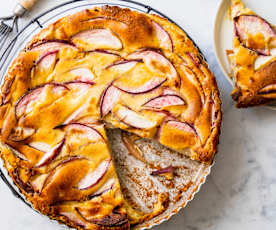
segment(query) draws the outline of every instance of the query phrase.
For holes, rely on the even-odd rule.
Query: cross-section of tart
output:
[[[275,101],[276,97],[276,32],[275,27],[249,9],[239,0],[232,0],[230,11],[230,15],[233,22],[233,29],[234,33],[233,44],[233,50],[226,50],[232,70],[233,80],[235,84],[235,88],[232,93],[233,99],[237,102],[236,107],[246,107],[264,104]]]
[[[153,142],[157,141],[165,146],[200,162],[210,164],[216,152],[221,121],[220,98],[215,79],[193,43],[180,28],[159,16],[134,12],[127,9],[106,6],[83,11],[63,18],[44,29],[33,38],[13,62],[2,86],[0,115],[1,119],[1,156],[7,169],[15,184],[38,211],[52,218],[78,229],[129,229],[133,225],[150,219],[164,211],[169,201],[165,193],[158,197],[153,212],[144,215],[137,211],[135,205],[126,201],[126,193],[121,189],[105,129],[117,128],[129,133],[123,135],[123,140],[130,150],[135,138],[146,138]],[[173,167],[155,169],[150,176],[165,175],[170,181],[173,176]]]

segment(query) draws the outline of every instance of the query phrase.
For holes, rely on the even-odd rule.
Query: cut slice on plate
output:
[[[242,1],[238,0],[232,0],[231,4],[230,13],[233,24],[233,50],[227,50],[227,54],[230,65],[232,69],[233,76],[233,80],[235,83],[235,87],[232,93],[232,98],[237,102],[236,107],[246,107],[266,104],[275,100],[276,98],[274,92],[267,91],[266,94],[262,93],[262,89],[268,86],[276,83],[276,70],[274,62],[276,61],[276,54],[275,50],[276,46],[276,32],[275,27],[263,18],[258,15],[250,9],[246,8]]]
[[[93,30],[89,30],[83,31],[77,34],[72,37],[72,42],[85,50],[102,49],[111,49],[118,50],[122,48],[122,44],[119,38],[113,34],[110,30],[106,29],[91,29]]]

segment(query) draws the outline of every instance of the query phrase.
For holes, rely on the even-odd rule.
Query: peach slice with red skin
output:
[[[115,81],[113,84],[114,86],[124,92],[131,94],[142,94],[150,92],[156,89],[166,82],[167,79],[156,77],[154,77],[152,78],[141,86],[139,87],[133,88],[129,88],[122,86]]]
[[[88,199],[93,199],[95,197],[100,196],[105,193],[111,190],[111,188],[112,190],[115,184],[116,183],[114,179],[112,179],[114,178],[110,179],[106,182],[105,182],[103,186],[94,193],[88,196]]]
[[[13,172],[12,173],[16,182],[20,187],[21,188],[27,193],[34,193],[34,189],[33,188],[29,182],[25,183],[21,178],[20,175],[19,168],[15,168]]]
[[[172,52],[173,52],[173,43],[171,37],[167,31],[158,23],[154,21],[152,21],[153,29],[154,27],[155,31],[158,41],[159,39],[160,46]]]
[[[180,81],[179,77],[175,68],[171,62],[162,54],[154,50],[149,49],[145,49],[133,53],[128,56],[128,59],[142,59],[149,69],[154,73],[162,74],[166,73],[165,76],[170,80],[178,82]]]
[[[69,156],[68,158],[62,161],[56,166],[52,169],[50,173],[49,173],[44,181],[43,186],[42,184],[41,192],[48,187],[50,183],[56,179],[56,177],[58,177],[60,173],[63,173],[63,169],[68,166],[72,163],[73,164],[78,163],[80,161],[87,161],[87,159],[82,157],[76,156]],[[66,182],[70,183],[72,182],[68,181]]]
[[[146,118],[140,114],[124,106],[121,106],[114,112],[117,117],[118,117],[120,121],[131,127],[141,129],[150,129],[155,127],[156,126],[156,122],[154,121],[152,121]]]
[[[115,87],[111,84],[103,91],[101,98],[100,107],[100,111],[101,117],[103,117],[107,115],[113,108],[115,104],[118,100],[121,94],[120,90]]]
[[[109,214],[101,218],[96,218],[90,215],[89,209],[84,207],[78,208],[77,206],[76,210],[79,215],[85,220],[91,223],[95,224],[101,228],[99,229],[109,229],[113,228],[118,229],[126,229],[125,225],[128,224],[128,220],[126,216],[119,213],[116,213],[116,210],[114,209],[111,214]]]
[[[95,170],[87,174],[78,184],[78,189],[81,190],[86,190],[91,188],[96,185],[97,185],[107,172],[111,164],[111,159],[107,159],[109,160],[105,160],[100,163]]]
[[[273,39],[272,43],[275,47],[276,45],[276,33],[272,27],[267,21],[260,17],[255,15],[241,15],[234,18],[234,27],[236,36],[237,36],[242,44],[246,47],[262,55],[270,55],[270,50],[266,47],[261,47],[257,45],[259,44],[249,43],[248,41],[249,35],[254,36],[258,34],[262,34],[265,42]]]
[[[85,137],[92,141],[103,140],[105,140],[102,134],[95,128],[85,124],[77,123],[70,123],[68,124],[63,124],[55,127],[54,129],[61,129],[65,128],[67,133],[68,133],[74,130],[78,130],[83,132],[84,135],[85,133]]]
[[[34,44],[30,49],[31,51],[35,51],[43,53],[47,53],[59,51],[62,48],[67,48],[76,49],[75,45],[65,40],[48,40],[40,43]]]
[[[198,136],[196,131],[194,127],[188,123],[174,120],[168,120],[164,122],[159,130],[158,137],[158,139],[160,143],[165,145],[168,147],[181,150],[194,145],[196,140],[194,139]]]
[[[65,138],[62,138],[64,139],[50,150],[51,151],[45,152],[45,154],[43,156],[35,166],[35,167],[40,168],[38,167],[42,167],[48,164],[57,157],[57,156],[61,151],[65,143]]]
[[[141,62],[141,60],[122,60],[124,61],[119,61],[112,64],[105,68],[108,69],[112,68],[112,69],[117,71],[120,72],[125,72],[129,71],[136,66],[137,63]]]
[[[158,175],[166,173],[171,173],[173,171],[173,167],[172,166],[168,166],[168,167],[163,168],[153,171],[152,171],[151,175]]]
[[[73,43],[78,45],[80,42],[80,44],[85,43],[85,45],[89,47],[88,50],[95,49],[110,49],[119,50],[123,47],[121,42],[119,38],[113,34],[110,30],[106,29],[93,29],[89,30],[86,30],[79,33],[75,35],[71,39]]]
[[[64,85],[65,85],[69,88],[74,90],[83,91],[87,90],[90,87],[96,83],[88,81],[74,80],[76,81],[72,81],[64,83]]]
[[[170,120],[166,122],[168,123],[167,124],[177,129],[185,131],[185,132],[196,133],[195,129],[194,128],[194,127],[189,124],[185,122],[183,122]]]
[[[93,82],[93,80],[95,77],[95,76],[89,68],[85,67],[81,67],[77,68],[70,70],[70,73],[76,76],[76,80],[78,80],[84,82]]]
[[[167,166],[169,167],[161,168],[157,170],[152,171],[151,174],[153,176],[164,176],[166,179],[171,180],[172,180],[174,175],[173,168],[172,166]]]
[[[161,95],[151,99],[142,106],[154,108],[156,109],[159,109],[170,106],[183,105],[185,104],[184,100],[179,96],[178,95],[174,95],[170,94],[172,95]]]
[[[28,92],[20,98],[15,107],[15,113],[17,117],[17,118],[22,116],[25,112],[29,103],[34,100],[37,100],[42,92],[43,91],[43,87],[38,87]]]
[[[67,118],[63,123],[63,125],[66,125],[70,123],[78,123],[78,122],[76,121],[80,118],[85,114],[86,110],[89,107],[90,99],[89,97],[86,102],[82,105],[70,115]],[[84,122],[79,122],[79,123],[83,123]],[[93,123],[95,122],[93,119]]]
[[[58,51],[54,51],[50,52],[46,52],[48,53],[42,55],[39,59],[36,64],[36,69],[43,70],[49,69],[50,68],[56,63],[57,59],[57,55]]]
[[[41,95],[43,91],[44,87],[50,86],[51,88],[52,86],[52,91],[58,95],[69,89],[67,87],[61,84],[55,83],[48,83],[43,85],[42,85],[35,88],[29,91],[21,97],[18,101],[15,106],[15,113],[17,118],[21,117],[28,109],[29,104],[34,101],[37,101]]]

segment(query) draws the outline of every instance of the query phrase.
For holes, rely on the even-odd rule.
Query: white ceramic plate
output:
[[[220,6],[219,6],[215,20],[214,31],[214,43],[215,53],[219,64],[225,76],[232,86],[233,84],[231,77],[231,71],[230,66],[227,59],[226,52],[224,52],[228,49],[232,49],[232,45],[233,29],[232,24],[228,16],[228,9],[232,0],[221,0]],[[276,0],[243,0],[246,6],[254,11],[259,15],[265,19],[272,24],[276,25],[276,16],[275,12],[276,6]],[[274,102],[273,109],[276,110],[276,105]],[[273,107],[271,105],[267,107]]]

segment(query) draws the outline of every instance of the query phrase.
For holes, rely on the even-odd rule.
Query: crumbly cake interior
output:
[[[124,133],[117,129],[111,129],[107,131],[117,172],[120,179],[121,186],[126,204],[127,212],[129,216],[130,223],[134,220],[140,219],[139,223],[132,225],[134,229],[144,229],[160,223],[168,219],[175,214],[190,201],[198,190],[200,185],[205,182],[205,178],[210,172],[211,166],[204,163],[192,160],[184,155],[163,146],[157,142]],[[128,148],[125,142],[125,136],[132,140],[138,153]],[[133,214],[133,207],[136,209]]]
[[[144,14],[116,7],[105,6],[79,12],[61,19],[36,35],[14,61],[6,77],[1,94],[0,122],[1,132],[1,156],[10,175],[21,191],[37,210],[50,217],[77,229],[127,229],[138,224],[142,224],[166,212],[171,203],[181,199],[183,190],[187,191],[191,184],[182,182],[181,186],[174,186],[177,182],[179,166],[170,161],[162,163],[167,148],[160,148],[160,153],[154,152],[155,141],[178,152],[177,158],[187,162],[187,156],[208,168],[216,152],[221,119],[220,101],[215,79],[193,44],[177,26],[158,16]],[[144,208],[128,196],[131,186],[124,182],[128,167],[123,167],[125,159],[131,155],[134,160],[133,164],[147,167],[150,174],[143,176],[140,171],[132,174],[146,179],[145,184],[140,186],[141,193],[148,186],[148,193],[143,195],[145,200],[150,199],[150,206]],[[117,145],[106,134],[106,129],[124,129],[121,139],[127,150],[121,152],[125,154],[115,167],[110,149]],[[158,193],[156,189],[162,182],[157,182],[158,178],[165,180],[163,186],[169,186],[179,193],[177,199],[170,191]],[[150,144],[151,151],[143,149]],[[121,177],[122,189],[117,174]]]
[[[237,103],[237,107],[243,107],[254,106],[269,103],[275,101],[276,95],[276,28],[264,19],[259,16],[249,8],[246,8],[243,2],[239,0],[232,0],[229,14],[233,23],[233,50],[226,50],[233,73],[233,79],[235,83],[235,88],[232,93],[232,97]]]

